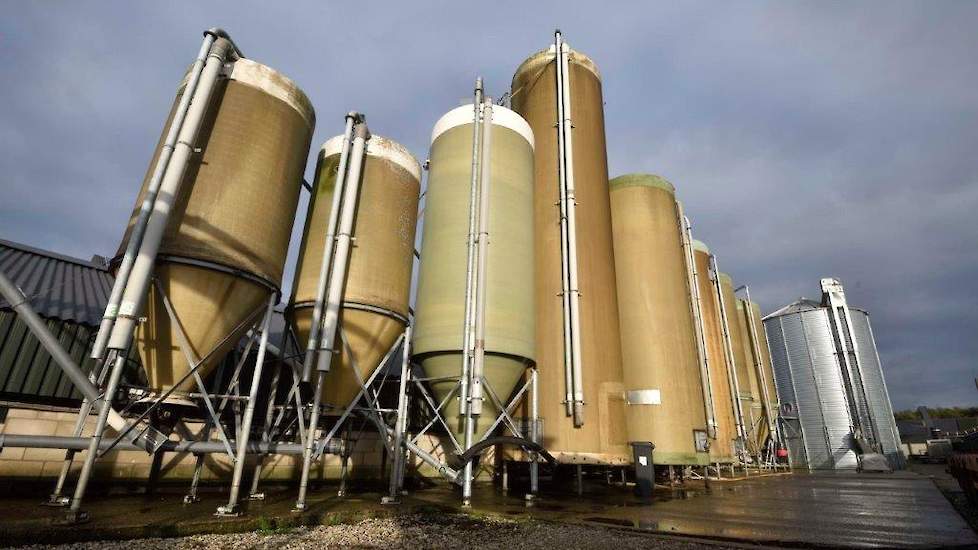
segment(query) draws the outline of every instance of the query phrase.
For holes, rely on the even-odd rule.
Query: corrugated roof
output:
[[[0,268],[30,299],[32,306],[38,314],[44,317],[96,326],[100,323],[113,282],[112,276],[103,265],[38,249],[17,243],[0,239]],[[0,297],[0,308],[9,309],[10,305]]]

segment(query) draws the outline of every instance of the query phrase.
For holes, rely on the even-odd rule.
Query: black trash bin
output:
[[[643,498],[651,498],[653,494],[655,476],[655,472],[653,462],[653,451],[655,447],[652,442],[642,441],[630,442],[633,452],[636,485],[635,490],[636,495]]]

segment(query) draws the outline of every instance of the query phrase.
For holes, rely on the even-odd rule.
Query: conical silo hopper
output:
[[[309,146],[315,122],[314,112],[304,93],[293,82],[271,68],[247,59],[236,59],[227,76],[219,79],[212,108],[208,109],[199,134],[200,153],[191,160],[167,224],[159,250],[154,276],[168,299],[196,357],[205,359],[198,372],[204,377],[241,338],[266,308],[270,294],[279,291]],[[152,392],[159,394],[177,386],[168,401],[172,404],[189,404],[184,392],[196,390],[193,376],[178,384],[189,369],[176,327],[169,317],[156,284],[150,287],[144,322],[139,324],[135,342]],[[119,256],[123,253],[163,142],[162,136],[141,190]],[[183,81],[164,131],[165,136],[187,80]]]
[[[738,437],[735,403],[733,399],[733,387],[724,339],[719,310],[719,304],[715,286],[710,276],[711,266],[709,248],[699,240],[693,240],[693,253],[696,270],[696,278],[699,289],[705,341],[709,367],[711,391],[713,397],[716,426],[716,436],[710,447],[710,461],[724,463],[734,462],[736,454],[736,441]]]
[[[367,142],[353,236],[356,241],[350,256],[340,320],[340,330],[334,345],[342,349],[341,354],[334,354],[330,369],[324,380],[323,401],[327,414],[340,414],[361,389],[353,365],[354,358],[361,378],[365,382],[405,328],[407,321],[421,171],[419,163],[403,145],[375,134]],[[288,310],[301,347],[307,343],[322,262],[325,239],[344,135],[328,139],[319,152],[313,193],[308,209],[295,277],[293,297]]]
[[[507,402],[534,356],[534,242],[529,236],[533,230],[533,135],[528,124],[516,113],[500,106],[493,106],[490,155],[489,230],[485,316],[485,357],[484,376],[499,399]],[[431,383],[437,401],[441,402],[456,388],[462,360],[471,176],[474,108],[469,104],[448,112],[436,123],[432,135],[415,318],[413,352],[428,377],[443,379]],[[480,441],[500,411],[493,400],[486,395],[473,435],[473,442]],[[445,405],[444,414],[459,443],[463,440],[458,394]]]
[[[559,193],[558,107],[556,49],[554,45],[527,58],[512,77],[511,107],[530,124],[535,140],[534,195],[534,232],[536,320],[535,357],[539,373],[539,408],[543,429],[543,444],[560,462],[616,464],[632,462],[625,429],[620,337],[611,222],[601,78],[594,61],[574,49],[568,52],[569,91],[573,125],[573,168],[576,178],[576,250],[579,261],[581,380],[584,393],[584,424],[578,428],[566,411],[561,249]]]
[[[625,414],[629,441],[650,441],[656,446],[652,458],[656,464],[679,465],[707,464],[710,456],[705,450],[698,452],[694,432],[707,433],[704,398],[683,240],[674,187],[662,177],[646,174],[630,174],[613,178],[610,183],[614,245],[619,303],[626,405]]]

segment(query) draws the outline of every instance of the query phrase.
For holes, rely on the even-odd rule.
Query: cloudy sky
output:
[[[727,3],[573,2],[491,2],[483,14],[462,2],[399,2],[288,3],[290,9],[240,8],[240,3],[1,2],[0,31],[0,237],[84,258],[114,252],[180,76],[198,49],[201,29],[219,25],[229,30],[247,55],[290,75],[307,92],[317,111],[316,145],[342,130],[342,115],[353,108],[367,113],[373,132],[401,141],[423,160],[433,122],[469,94],[474,76],[482,74],[495,97],[506,91],[513,71],[528,54],[547,46],[557,25],[572,45],[594,58],[603,73],[611,176],[634,171],[657,172],[674,182],[693,222],[695,235],[708,243],[737,282],[747,282],[766,313],[800,296],[818,297],[818,278],[835,275],[845,283],[850,302],[870,310],[894,406],[975,405],[978,370],[978,253],[978,4],[969,2]]]

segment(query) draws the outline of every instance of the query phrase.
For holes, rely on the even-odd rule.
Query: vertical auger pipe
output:
[[[471,398],[472,372],[472,361],[474,354],[475,264],[476,260],[476,238],[478,207],[478,193],[480,182],[480,157],[481,151],[480,142],[482,137],[483,83],[482,77],[478,77],[475,84],[473,106],[473,138],[470,185],[469,222],[467,238],[466,284],[465,288],[462,336],[463,351],[460,378],[460,411],[463,416],[463,452],[471,446],[474,429],[473,409]],[[472,469],[471,462],[464,466],[462,474],[463,506],[470,505]]]
[[[777,412],[770,409],[770,398],[767,385],[767,381],[764,369],[758,330],[754,321],[753,312],[753,303],[750,296],[748,285],[744,285],[746,299],[747,299],[746,309],[748,325],[750,332],[755,361],[755,368],[761,390],[763,405],[763,409],[766,415],[769,432],[772,439],[776,437],[775,433],[774,416]]]
[[[733,350],[728,319],[727,309],[723,295],[719,269],[716,256],[711,254],[710,259],[713,280],[717,298],[717,303],[721,325],[732,403],[738,435],[745,446],[747,438],[739,392],[739,383],[736,372],[735,357]]]
[[[567,216],[565,158],[565,150],[563,129],[564,112],[561,53],[562,45],[559,30],[555,35],[554,52],[556,83],[555,96],[557,104],[557,119],[555,127],[557,133],[558,155],[558,198],[561,265],[561,290],[564,356],[565,394],[565,414],[569,417],[573,415],[574,395],[573,349],[571,341],[572,326],[570,304],[570,296],[568,280],[567,239]]]
[[[256,362],[253,372],[251,385],[246,406],[237,438],[237,451],[234,458],[234,467],[228,502],[226,506],[218,508],[217,515],[236,515],[238,511],[239,496],[252,424],[257,402],[259,387],[267,352],[270,322],[274,306],[278,298],[277,293],[272,293],[262,324],[262,330]]]
[[[689,219],[685,216],[682,205],[677,202],[677,208],[682,238],[682,246],[684,253],[690,297],[691,308],[693,316],[700,370],[702,389],[704,399],[708,438],[716,439],[716,427],[715,405],[713,400],[709,360],[706,347],[704,323],[702,312],[701,301],[697,278],[698,275],[692,246],[691,225]]]
[[[338,223],[333,263],[330,273],[317,368],[321,372],[328,372],[334,353],[334,345],[339,324],[339,316],[342,305],[349,263],[361,184],[362,169],[365,163],[367,141],[370,137],[366,123],[362,121],[354,126],[354,138],[343,190],[342,209]]]
[[[569,70],[569,47],[563,41],[559,30],[555,34],[559,64],[560,96],[563,117],[560,121],[560,133],[563,137],[564,197],[567,233],[567,278],[570,306],[571,350],[574,397],[573,402],[574,427],[581,427],[584,423],[584,405],[585,401],[583,380],[580,320],[580,297],[578,275],[576,228],[576,195],[574,173],[571,102]]]
[[[321,332],[324,306],[335,244],[336,231],[344,190],[345,176],[349,160],[354,125],[362,119],[360,113],[350,112],[345,117],[344,137],[334,186],[330,213],[326,229],[321,266],[317,287],[317,294],[313,310],[306,350],[303,363],[302,378],[303,383],[310,383],[317,349]],[[309,201],[314,201],[316,196],[311,196]],[[314,187],[313,194],[318,190]]]
[[[158,195],[146,225],[146,229],[120,302],[117,316],[107,347],[122,351],[128,348],[144,305],[156,259],[167,224],[170,212],[177,200],[191,157],[194,153],[198,133],[210,105],[215,88],[231,46],[230,42],[222,38],[215,41],[211,48],[181,129],[171,158],[165,170]]]
[[[480,177],[476,275],[474,323],[474,351],[472,377],[472,387],[469,392],[473,415],[481,414],[483,398],[482,380],[485,362],[486,314],[489,244],[491,165],[492,99],[488,97],[484,103],[482,127],[482,149],[480,161]]]
[[[110,334],[114,325],[122,297],[143,239],[147,224],[160,189],[162,180],[175,148],[194,94],[198,86],[208,53],[217,37],[212,32],[206,32],[199,52],[188,74],[188,80],[162,146],[135,223],[122,258],[117,270],[109,298],[92,350],[90,357],[99,361],[103,359]]]

